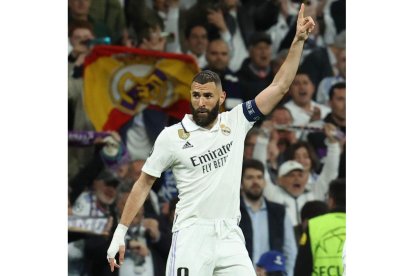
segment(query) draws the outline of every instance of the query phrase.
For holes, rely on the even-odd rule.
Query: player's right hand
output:
[[[125,235],[128,229],[128,227],[124,225],[120,224],[119,223],[115,231],[110,245],[107,252],[107,257],[111,270],[111,272],[113,272],[115,267],[120,268],[124,260],[125,248]],[[116,262],[115,257],[118,252],[119,252],[119,266]]]

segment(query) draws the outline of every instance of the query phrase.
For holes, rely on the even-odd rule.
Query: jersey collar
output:
[[[200,129],[207,130],[197,125],[192,119],[192,115],[186,113],[181,123],[184,128],[184,130],[187,132],[191,132]],[[219,124],[221,120],[221,114],[218,114],[218,119],[215,125],[209,130],[210,132],[219,130]]]

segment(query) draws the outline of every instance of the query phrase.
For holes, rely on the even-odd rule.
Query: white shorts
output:
[[[172,243],[169,254],[166,270],[166,276],[210,276],[214,275],[243,276],[252,276],[256,275],[252,262],[249,257],[245,246],[245,242],[243,234],[237,223],[237,219],[228,219],[210,220],[200,219],[194,224],[173,233]]]

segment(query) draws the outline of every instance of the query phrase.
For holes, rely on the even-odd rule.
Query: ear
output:
[[[219,101],[220,106],[223,104],[226,98],[226,92],[224,91],[223,90],[220,94],[220,98],[219,100],[220,102]]]

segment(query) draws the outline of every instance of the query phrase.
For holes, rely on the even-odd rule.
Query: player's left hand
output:
[[[119,269],[124,260],[125,250],[125,235],[128,229],[128,227],[124,225],[120,224],[119,223],[115,231],[110,245],[107,251],[107,259],[112,273],[114,271],[115,267]],[[119,252],[119,264],[117,264],[115,257],[118,252]]]
[[[306,40],[314,28],[315,24],[312,18],[309,16],[304,17],[304,12],[305,6],[302,2],[298,15],[297,24],[296,34],[296,38],[299,40]]]

